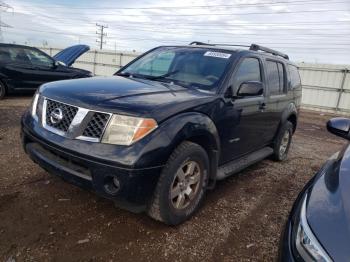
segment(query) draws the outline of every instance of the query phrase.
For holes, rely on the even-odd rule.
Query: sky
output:
[[[98,1],[84,0],[67,1],[37,0],[0,0],[2,41],[12,43],[25,44],[35,46],[65,47],[78,43],[87,44],[93,49],[98,49],[96,23],[108,26],[105,30],[106,34],[103,49],[108,50],[143,52],[160,45],[186,45],[193,41],[201,41],[206,43],[235,44],[249,45],[253,43],[260,44],[288,54],[293,61],[300,62],[343,64],[350,65],[350,0],[225,0],[140,0],[118,1],[102,0]]]

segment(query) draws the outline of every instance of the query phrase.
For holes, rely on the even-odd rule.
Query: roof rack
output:
[[[215,46],[229,46],[244,47],[251,47],[248,45],[243,45],[227,44],[212,44],[196,41],[192,42],[191,41],[190,45],[200,45]]]
[[[214,44],[211,44],[198,41],[194,41],[189,44],[190,45],[205,45],[214,46]]]
[[[265,47],[255,44],[251,44],[250,48],[249,49],[249,50],[258,51],[262,51],[273,54],[273,55],[280,56],[284,58],[289,60],[289,56],[288,55],[278,51]]]
[[[261,51],[265,52],[278,56],[282,57],[289,60],[289,56],[288,55],[283,53],[266,47],[260,45],[254,44],[248,45],[244,45],[226,44],[212,44],[196,41],[194,41],[189,44],[191,45],[198,45],[217,46],[225,46],[244,47],[249,47],[249,50],[256,51]]]

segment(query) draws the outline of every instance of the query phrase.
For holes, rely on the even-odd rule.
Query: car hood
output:
[[[193,89],[188,89],[180,86],[159,82],[141,79],[120,77],[121,76],[114,76],[110,77],[96,77],[70,80],[66,80],[48,83],[42,86],[40,90],[41,94],[46,97],[65,103],[82,107],[94,110],[128,115],[148,117],[153,117],[159,122],[179,112],[184,111],[214,99],[213,94],[206,93]]]
[[[348,146],[338,154],[339,155],[330,160],[323,172],[324,174],[319,177],[314,184],[309,195],[309,199],[307,207],[307,219],[311,228],[318,239],[327,251],[334,261],[347,261],[350,257],[350,251],[349,247],[350,239],[350,146]]]
[[[69,47],[61,51],[54,56],[52,57],[56,60],[64,63],[65,65],[70,66],[76,61],[79,57],[90,49],[90,47],[86,45],[76,45]]]

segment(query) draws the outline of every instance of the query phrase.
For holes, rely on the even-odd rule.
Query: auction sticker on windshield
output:
[[[228,59],[231,55],[231,54],[219,52],[207,51],[204,55],[204,56],[208,56],[212,57],[221,58]]]

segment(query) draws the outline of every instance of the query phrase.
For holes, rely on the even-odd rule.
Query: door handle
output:
[[[267,103],[263,102],[259,104],[259,109],[262,110],[266,109],[266,104]]]

